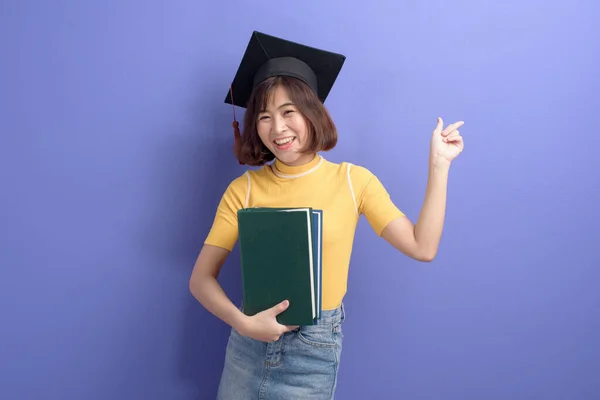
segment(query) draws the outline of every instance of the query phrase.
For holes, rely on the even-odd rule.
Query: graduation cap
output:
[[[346,57],[340,54],[312,47],[255,31],[252,35],[226,98],[224,102],[245,108],[248,100],[254,88],[268,78],[275,76],[290,76],[302,80],[310,86],[323,103],[326,99],[342,67]]]
[[[309,85],[320,100],[324,102],[340,72],[346,58],[344,55],[312,47],[259,32],[254,31],[251,37],[224,103],[245,108],[254,88],[268,78],[276,76],[287,76],[297,78]],[[233,125],[236,144],[239,140],[240,135],[234,107],[234,120]]]

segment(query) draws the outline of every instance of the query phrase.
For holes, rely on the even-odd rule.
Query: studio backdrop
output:
[[[483,400],[588,400],[600,398],[600,293],[598,141],[600,76],[597,25],[600,6],[590,1],[403,1],[351,2],[343,0],[286,2],[262,1],[170,1],[110,0],[103,2],[7,0],[0,3],[0,396],[5,400],[214,399],[220,376],[229,327],[207,312],[189,293],[188,280],[222,194],[229,182],[244,172],[233,155],[233,107],[223,102],[253,30],[344,54],[348,58],[326,102],[339,131],[339,146],[323,156],[334,162],[348,161],[368,168],[379,177],[400,209],[416,223],[425,195],[430,140],[438,115],[447,123],[464,120],[465,151],[451,166],[445,227],[439,252],[431,264],[409,260],[376,235],[363,217],[356,234],[345,306],[344,343],[337,395],[339,399]],[[241,302],[239,252],[236,246],[218,278],[234,303]],[[236,118],[241,121],[244,109],[237,108]]]

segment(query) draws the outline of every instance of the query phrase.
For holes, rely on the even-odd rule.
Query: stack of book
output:
[[[238,211],[238,224],[243,294],[243,309],[245,314],[250,316],[272,307],[285,300],[289,300],[289,307],[277,316],[277,322],[286,325],[314,325],[321,317],[322,287],[322,233],[323,215],[322,210],[307,208],[258,208],[245,208]]]

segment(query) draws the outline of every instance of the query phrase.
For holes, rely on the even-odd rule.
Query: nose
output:
[[[282,117],[278,115],[273,118],[273,122],[271,127],[273,131],[273,133],[280,134],[281,132],[285,131],[286,127],[285,121]]]

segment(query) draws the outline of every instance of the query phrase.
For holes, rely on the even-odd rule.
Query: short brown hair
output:
[[[272,152],[262,143],[256,128],[258,114],[265,109],[274,90],[278,87],[285,88],[291,100],[305,119],[308,129],[308,142],[302,152],[307,153],[332,150],[337,143],[337,129],[329,113],[312,89],[305,83],[295,78],[284,76],[278,76],[267,79],[255,88],[249,99],[244,117],[243,132],[239,144],[235,149],[236,156],[241,163],[253,166],[261,166],[275,158]]]

